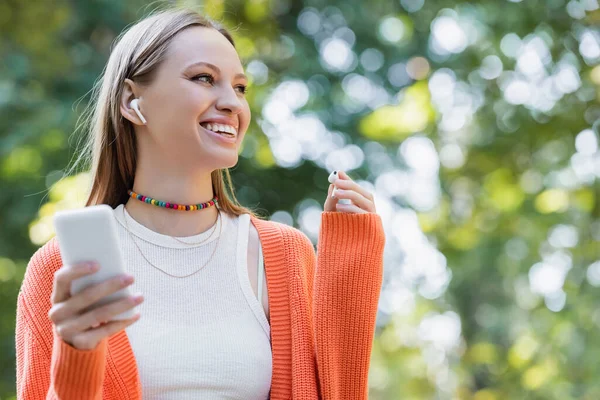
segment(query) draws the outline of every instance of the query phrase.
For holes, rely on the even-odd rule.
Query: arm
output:
[[[104,374],[104,360],[106,353],[106,340],[94,350],[86,351],[78,350],[67,344],[55,334],[52,335],[53,346],[50,354],[48,346],[43,344],[29,317],[21,296],[18,301],[16,335],[17,369],[17,398],[26,400],[33,399],[101,399],[102,378]]]
[[[16,346],[16,386],[18,399],[36,399],[53,398],[48,394],[48,389],[50,377],[49,373],[50,367],[50,353],[47,348],[43,346],[38,342],[34,331],[26,316],[25,307],[20,293],[17,304],[17,311],[16,334],[15,340]]]
[[[383,253],[385,242],[385,236],[380,216],[375,213],[355,214],[323,211],[317,249],[317,265],[315,274],[313,294],[313,315],[317,362],[321,392],[324,399],[368,399],[368,376],[371,352],[375,329],[375,322],[383,276]]]
[[[107,340],[103,341],[96,349],[87,351],[78,350],[64,342],[55,332],[47,314],[49,310],[53,274],[60,266],[60,256],[57,261],[50,242],[37,252],[29,263],[17,302],[16,334],[15,338],[17,361],[17,372],[16,376],[17,398],[25,400],[52,399],[101,399],[107,347]]]

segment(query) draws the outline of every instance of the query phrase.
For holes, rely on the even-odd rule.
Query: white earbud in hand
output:
[[[145,125],[147,121],[141,113],[139,109],[139,99],[133,99],[130,103],[130,107],[134,110],[140,119]]]
[[[328,180],[330,183],[334,183],[336,179],[340,178],[339,177],[337,169],[336,171],[334,171],[329,175]],[[339,199],[338,202],[340,204],[353,204],[351,199]],[[336,189],[335,184],[334,187],[332,191],[331,198],[334,198]]]
[[[337,178],[338,180],[338,175],[337,171],[333,171],[329,176],[328,179],[329,183],[334,183]],[[334,186],[331,196],[333,198],[335,197],[335,193],[336,187]]]

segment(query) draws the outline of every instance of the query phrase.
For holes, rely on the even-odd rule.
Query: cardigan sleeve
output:
[[[48,316],[54,273],[60,266],[60,258],[56,260],[56,252],[51,249],[52,245],[48,243],[34,254],[28,265],[17,301],[17,313],[15,334],[16,356],[16,378],[17,398],[25,400],[52,399],[101,399],[108,339],[104,339],[94,350],[79,350],[64,342],[56,333]]]
[[[319,385],[322,399],[368,399],[368,376],[372,346],[375,330],[375,323],[383,276],[383,254],[385,242],[385,236],[380,215],[373,213],[354,214],[335,212],[323,212],[317,247],[317,265],[314,278],[313,299],[313,323]]]

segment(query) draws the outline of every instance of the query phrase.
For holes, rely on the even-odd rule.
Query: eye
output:
[[[193,81],[203,81],[210,84],[214,84],[214,77],[210,74],[205,73],[194,76],[190,79]],[[235,87],[238,89],[240,94],[246,94],[248,90],[247,86],[245,85],[239,85]]]
[[[198,80],[202,80],[203,81],[211,84],[214,83],[214,78],[212,75],[208,74],[200,74],[191,78],[192,81]]]

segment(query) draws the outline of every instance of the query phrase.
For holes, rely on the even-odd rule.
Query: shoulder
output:
[[[55,236],[39,248],[32,256],[28,265],[28,270],[33,269],[40,273],[53,273],[62,266],[62,261],[57,237]]]
[[[267,220],[256,218],[251,216],[250,218],[260,235],[266,237],[275,235],[287,242],[291,241],[294,242],[312,246],[312,243],[309,237],[299,229],[281,222]]]
[[[251,220],[258,231],[260,237],[263,244],[271,239],[282,241],[284,245],[290,245],[303,250],[307,250],[314,249],[314,245],[308,236],[304,232],[297,228],[283,223],[251,217]]]
[[[53,237],[33,254],[27,266],[19,295],[23,297],[27,300],[34,299],[40,299],[40,301],[46,301],[50,302],[50,297],[53,287],[53,281],[55,272],[62,267],[62,261],[58,244],[57,238]]]

